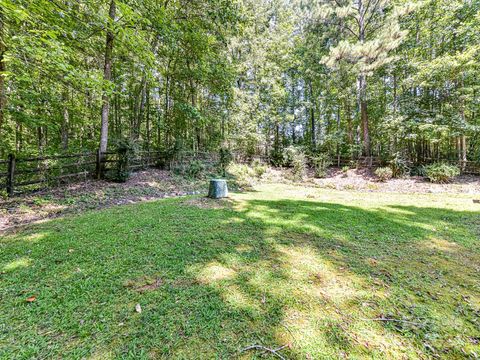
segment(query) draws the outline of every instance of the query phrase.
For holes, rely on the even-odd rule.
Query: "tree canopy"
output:
[[[130,138],[146,149],[173,151],[216,151],[223,147],[246,154],[262,154],[274,160],[290,145],[300,146],[312,153],[326,153],[333,157],[355,158],[372,155],[386,158],[400,156],[415,161],[440,159],[479,160],[480,3],[475,0],[202,0],[195,1],[180,0],[0,0],[0,158],[10,154],[51,154],[108,148],[115,139]]]

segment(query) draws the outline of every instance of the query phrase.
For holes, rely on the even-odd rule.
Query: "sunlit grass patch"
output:
[[[6,272],[14,271],[14,270],[27,267],[31,265],[31,259],[27,257],[23,257],[9,262],[3,266],[3,271]]]
[[[211,284],[219,281],[233,279],[236,274],[235,270],[231,269],[220,264],[215,262],[207,264],[204,269],[200,270],[198,278],[199,281],[207,284]]]

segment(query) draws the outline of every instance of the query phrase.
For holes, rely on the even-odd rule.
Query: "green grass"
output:
[[[469,197],[441,195],[410,195],[332,191],[281,185],[259,187],[255,192],[233,195],[231,201],[218,203],[197,198],[175,199],[118,207],[44,223],[16,234],[3,236],[0,241],[0,358],[84,358],[91,359],[126,358],[136,359],[147,358],[209,359],[214,358],[261,358],[261,352],[239,350],[255,343],[273,348],[289,344],[280,354],[291,359],[383,358],[474,358],[480,354],[480,291],[479,208]],[[141,314],[134,311],[137,303],[143,308]],[[25,300],[32,296],[37,297],[33,303]]]

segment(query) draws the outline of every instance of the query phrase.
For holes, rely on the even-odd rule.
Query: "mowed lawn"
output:
[[[42,358],[107,359],[114,358],[241,359],[276,357],[256,349],[243,350],[252,345],[260,345],[273,349],[285,346],[277,353],[287,359],[375,359],[473,358],[480,355],[480,205],[473,203],[471,196],[438,194],[418,195],[348,192],[281,185],[262,185],[252,192],[232,195],[230,200],[217,202],[195,197],[165,200],[118,207],[46,222],[12,235],[3,235],[0,241],[0,359]],[[142,312],[135,310],[138,303]]]

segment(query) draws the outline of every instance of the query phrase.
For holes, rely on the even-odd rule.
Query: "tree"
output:
[[[105,54],[105,59],[103,77],[106,84],[104,86],[110,87],[110,83],[112,75],[112,61],[113,45],[115,37],[113,27],[115,21],[116,5],[115,0],[111,0],[108,14],[109,18],[107,24]],[[110,97],[107,89],[104,88],[102,98],[101,124],[100,143],[100,153],[103,153],[107,151],[108,137],[109,110],[110,104]]]
[[[407,31],[401,30],[399,21],[401,17],[412,11],[414,7],[408,3],[401,6],[394,6],[390,0],[357,0],[333,1],[327,0],[318,10],[324,24],[336,27],[339,31],[340,38],[336,46],[330,47],[330,54],[322,60],[327,66],[334,69],[338,67],[340,63],[345,62],[352,64],[358,74],[357,80],[359,109],[363,133],[364,155],[371,156],[371,146],[368,111],[367,80],[376,70],[394,60],[390,53],[400,45],[407,35]]]

